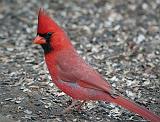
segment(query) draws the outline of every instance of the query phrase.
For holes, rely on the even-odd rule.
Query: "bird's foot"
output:
[[[73,100],[72,104],[66,108],[66,109],[62,111],[62,114],[67,113],[71,110],[72,110],[75,105],[77,107],[75,108],[79,111],[81,107],[86,101],[85,100],[80,103],[79,102],[78,100]]]
[[[82,105],[87,101],[85,100],[83,100],[80,104],[76,106],[76,109],[79,111],[80,110]]]
[[[62,111],[62,114],[67,113],[73,108],[71,107],[73,107],[79,102],[77,100],[73,100],[72,104],[68,106],[65,110]]]

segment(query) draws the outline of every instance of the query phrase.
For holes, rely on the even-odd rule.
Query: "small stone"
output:
[[[47,103],[45,106],[45,108],[47,108],[51,107],[52,104],[51,103]]]
[[[0,19],[3,19],[4,17],[4,15],[0,14]]]
[[[22,110],[24,108],[22,106],[18,106],[18,110]]]
[[[9,101],[13,99],[14,98],[6,98],[5,101]]]
[[[82,27],[84,31],[85,30],[88,34],[91,34],[92,33],[90,28],[88,26],[84,26]]]
[[[136,94],[131,91],[127,90],[126,89],[126,94],[134,100],[134,99],[136,95]]]
[[[13,51],[15,49],[13,48],[9,48],[8,46],[7,50],[9,51]]]
[[[63,92],[61,92],[56,95],[58,96],[64,96],[66,94]]]
[[[115,109],[116,105],[111,103],[110,105],[113,109],[114,107]]]
[[[150,81],[148,80],[143,82],[143,86],[146,86],[150,84]]]
[[[77,122],[77,118],[76,118],[72,120],[74,121],[72,122]]]
[[[31,115],[26,115],[23,117],[21,118],[27,119],[31,119]]]
[[[109,80],[114,81],[116,81],[116,83],[119,79],[115,76],[114,76]]]
[[[54,83],[50,82],[52,83],[49,83],[49,86],[53,87]]]
[[[33,86],[29,86],[32,90],[36,90],[39,89],[39,86],[31,85]]]
[[[119,112],[119,108],[117,107],[115,107],[115,108],[111,110],[111,112],[113,116],[117,116],[121,115],[121,112]]]
[[[127,85],[127,86],[131,86],[133,83],[133,81],[132,80],[128,80],[126,81]]]
[[[145,3],[143,3],[142,6],[143,9],[146,10],[148,9],[148,5]]]
[[[116,25],[114,28],[114,31],[116,31],[120,29],[120,25]]]
[[[139,44],[145,40],[145,36],[141,34],[137,37],[136,43]]]
[[[28,110],[24,110],[24,113],[28,114],[32,114],[32,111],[31,111],[27,109]]]
[[[30,92],[32,91],[27,88],[25,88],[24,87],[23,92]]]
[[[16,100],[15,103],[17,104],[21,103],[21,100]]]
[[[148,27],[148,31],[151,33],[155,33],[159,31],[159,27],[154,25],[152,25]]]

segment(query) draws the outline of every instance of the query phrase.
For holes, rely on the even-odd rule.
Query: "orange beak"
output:
[[[38,44],[45,44],[46,42],[46,40],[42,37],[38,35],[37,35],[35,39],[34,38],[33,43]]]

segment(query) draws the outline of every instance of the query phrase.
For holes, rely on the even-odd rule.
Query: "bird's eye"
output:
[[[47,36],[51,36],[52,34],[53,33],[49,32],[48,31]]]
[[[52,34],[53,33],[49,32],[45,34],[44,37],[46,40],[50,40],[50,38]]]
[[[52,32],[47,32],[49,33],[40,34],[42,33],[37,33],[37,35],[38,35],[45,38],[47,41],[51,39],[50,38],[52,34]]]

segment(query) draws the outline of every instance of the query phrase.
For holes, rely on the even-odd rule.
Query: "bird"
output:
[[[72,108],[73,107],[77,107],[78,110],[85,102],[92,100],[93,101],[104,101],[108,103],[113,103],[122,107],[134,113],[139,115],[145,119],[154,122],[160,122],[160,116],[157,115],[151,111],[146,108],[139,105],[133,101],[129,100],[129,99],[122,96],[116,89],[112,88],[112,87],[109,82],[104,79],[103,76],[90,65],[78,54],[66,32],[55,22],[43,8],[39,8],[38,19],[37,36],[33,39],[33,43],[41,45],[44,51],[44,55],[46,64],[51,77],[54,84],[62,91],[71,97],[73,100],[72,104],[67,108],[63,111],[65,112],[69,112]],[[77,106],[78,101],[82,102],[78,105]]]

